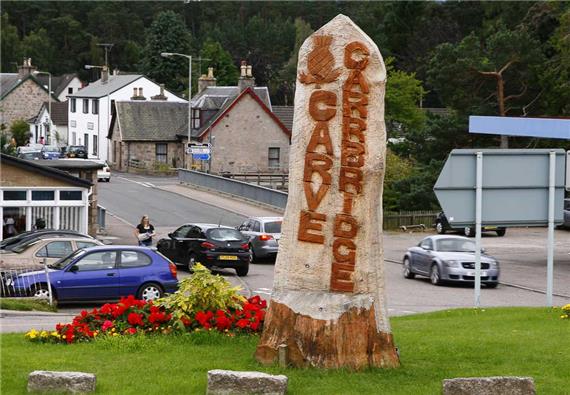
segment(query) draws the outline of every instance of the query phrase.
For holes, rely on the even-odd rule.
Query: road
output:
[[[143,214],[149,214],[160,235],[164,235],[183,222],[219,222],[226,225],[235,226],[243,220],[244,216],[236,214],[234,210],[225,210],[202,201],[198,201],[159,189],[175,184],[177,179],[126,175],[120,175],[113,178],[110,184],[99,184],[99,203],[128,223],[125,227],[127,242],[134,242],[128,239],[132,230],[131,224],[137,223]],[[501,306],[544,306],[546,301],[544,292],[546,281],[546,230],[541,228],[509,229],[506,236],[501,238],[487,234],[483,239],[483,246],[502,263],[501,281],[515,286],[500,285],[497,289],[482,289],[481,300],[482,307]],[[474,292],[472,287],[451,285],[438,287],[431,285],[427,279],[417,278],[413,280],[403,279],[400,262],[406,248],[416,244],[429,233],[412,233],[384,232],[384,241],[386,297],[389,315],[401,315],[460,307],[472,307],[474,302]],[[561,296],[554,296],[554,305],[562,305],[570,302],[570,231],[556,231],[554,291]],[[253,264],[247,277],[238,278],[233,270],[217,271],[234,284],[242,287],[247,295],[257,294],[269,299],[273,282],[273,261]],[[60,312],[68,315],[35,317],[24,314],[17,316],[3,317],[1,331],[23,331],[32,326],[48,328],[58,321],[69,321],[70,316],[89,306],[72,306],[61,307]],[[113,228],[120,228],[121,223],[112,218]],[[188,276],[187,272],[179,269],[179,279]]]

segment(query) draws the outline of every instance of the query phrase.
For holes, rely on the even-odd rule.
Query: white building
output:
[[[60,76],[52,76],[51,80],[52,87],[52,91],[59,101],[63,102],[67,100],[68,96],[73,94],[80,90],[83,86],[83,84],[76,74],[72,73],[68,73]],[[40,74],[35,77],[47,90],[49,85],[49,76],[45,74]]]
[[[39,143],[43,136],[46,145],[54,145],[63,146],[67,145],[68,129],[68,106],[67,102],[51,102],[53,103],[44,102],[37,116],[31,118],[28,122],[30,126],[30,143]],[[51,117],[49,112],[51,107]]]
[[[111,109],[115,101],[145,100],[145,96],[149,97],[161,94],[161,86],[142,75],[113,75],[106,77],[107,72],[102,72],[102,78],[73,94],[68,96],[68,145],[84,145],[90,158],[105,160],[112,159],[107,137],[112,114]],[[163,92],[169,102],[187,102],[187,101],[167,91]]]

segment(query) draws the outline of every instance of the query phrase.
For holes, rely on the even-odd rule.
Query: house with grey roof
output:
[[[211,69],[198,80],[199,92],[192,98],[191,135],[192,142],[212,145],[209,161],[192,160],[192,166],[203,170],[207,169],[214,173],[271,172],[287,172],[291,132],[274,112],[267,87],[256,87],[251,67],[242,61],[241,74],[237,86],[216,86],[216,80]]]
[[[115,103],[108,137],[110,142],[111,153],[109,163],[115,170],[136,172],[142,170],[149,170],[158,171],[186,166],[183,141],[180,137],[187,130],[188,120],[188,104],[157,99],[144,101],[119,101]]]
[[[42,83],[40,79],[34,73],[36,69],[31,63],[31,59],[25,59],[22,65],[18,66],[18,73],[0,73],[0,124],[8,128],[14,121],[19,120],[27,121],[29,119],[36,116],[43,103],[49,100],[50,95],[48,91],[48,85]],[[57,97],[52,93],[52,101],[58,101]]]
[[[63,102],[67,100],[68,95],[75,93],[84,86],[83,82],[79,79],[77,73],[67,73],[60,76],[52,76],[52,91],[59,101]],[[44,74],[40,74],[36,77],[40,83],[47,87],[49,84],[49,76]]]
[[[141,74],[122,74],[116,73],[110,75],[104,67],[101,74],[101,78],[97,81],[68,96],[68,145],[84,145],[89,157],[114,162],[113,152],[110,148],[107,138],[112,117],[112,110],[115,102],[124,101],[145,101],[146,97],[163,95],[168,102],[187,103],[187,101],[166,90],[162,89],[160,85]]]

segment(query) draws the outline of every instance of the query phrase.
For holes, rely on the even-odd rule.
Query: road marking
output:
[[[115,178],[117,178],[125,180],[148,188],[154,188],[157,187],[153,184],[148,182],[144,182],[136,181],[126,178],[126,177],[119,176]]]

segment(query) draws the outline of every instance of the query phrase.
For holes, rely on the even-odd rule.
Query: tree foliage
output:
[[[208,39],[205,42],[200,53],[201,58],[209,59],[205,61],[209,67],[213,67],[215,71],[216,83],[223,86],[235,86],[239,77],[239,71],[230,54],[223,48],[219,42]]]
[[[10,132],[12,136],[16,141],[17,146],[23,146],[27,144],[29,137],[29,126],[27,122],[20,119],[13,122],[10,127]]]

